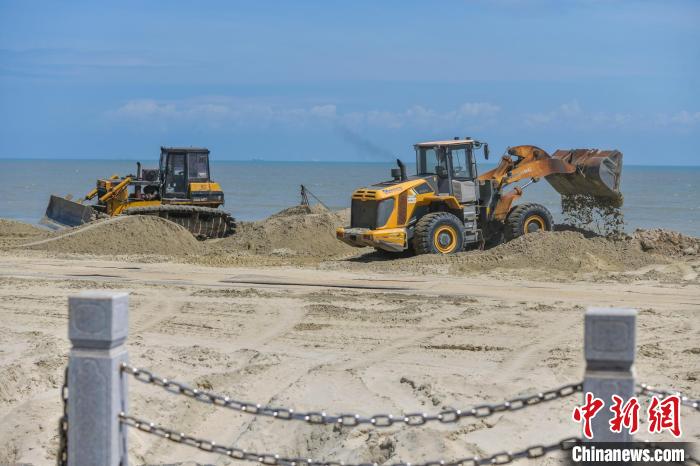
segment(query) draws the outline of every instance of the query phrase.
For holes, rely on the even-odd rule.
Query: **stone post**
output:
[[[69,359],[68,382],[68,466],[93,465],[124,466],[128,464],[126,429],[119,421],[118,414],[122,411],[127,411],[126,377],[121,377],[120,364],[128,361],[126,348],[124,344],[128,333],[128,294],[90,291],[69,298],[69,338],[72,344]]]
[[[624,426],[620,433],[611,432],[609,422],[613,415],[610,410],[613,394],[620,396],[625,402],[635,395],[635,380],[633,366],[635,357],[636,309],[602,308],[588,308],[585,315],[585,349],[586,367],[583,386],[583,394],[590,392],[604,401],[605,405],[592,420],[593,442],[625,442],[633,440]]]

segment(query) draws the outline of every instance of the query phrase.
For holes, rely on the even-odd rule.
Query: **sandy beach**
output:
[[[699,395],[700,377],[700,290],[698,240],[666,232],[642,232],[624,241],[588,238],[576,232],[535,233],[488,251],[471,251],[448,257],[425,256],[388,259],[378,253],[346,247],[331,235],[345,215],[296,208],[264,221],[242,225],[237,237],[205,242],[191,241],[171,224],[168,235],[158,236],[163,227],[155,218],[127,228],[122,221],[92,225],[83,231],[48,233],[18,222],[0,221],[0,370],[0,463],[53,464],[58,443],[57,425],[61,412],[59,391],[67,358],[67,297],[88,288],[130,292],[130,333],[127,342],[131,363],[163,376],[238,399],[308,411],[368,414],[438,411],[500,401],[580,381],[583,374],[583,315],[587,306],[625,307],[638,309],[637,381]],[[290,423],[215,408],[131,379],[129,391],[131,414],[201,437],[255,451],[350,462],[420,462],[513,450],[580,434],[570,417],[579,395],[481,419],[467,419],[453,425],[429,424],[421,427],[347,428]],[[132,464],[239,464],[232,460],[170,442],[132,429],[129,433],[129,453]],[[683,411],[684,440],[700,441],[700,415]],[[554,455],[528,464],[557,464],[563,457]]]

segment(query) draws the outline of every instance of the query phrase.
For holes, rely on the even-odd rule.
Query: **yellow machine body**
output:
[[[470,246],[511,239],[537,230],[552,230],[553,217],[546,207],[533,203],[514,205],[528,185],[544,177],[561,195],[589,195],[621,203],[622,197],[619,191],[622,157],[620,151],[602,151],[594,149],[559,150],[552,156],[536,146],[524,145],[509,148],[496,167],[478,176],[474,150],[481,148],[488,159],[488,145],[469,138],[415,144],[417,175],[407,177],[404,164],[397,160],[399,168],[392,170],[393,180],[355,190],[352,195],[351,226],[336,229],[336,237],[350,246],[371,247],[392,252],[414,249],[418,253],[453,253]],[[530,181],[506,191],[506,187],[522,180]]]
[[[211,181],[209,173],[209,151],[205,148],[186,147],[182,148],[162,147],[159,168],[143,169],[138,162],[136,174],[122,177],[117,175],[97,180],[95,188],[77,202],[57,196],[51,196],[44,220],[45,224],[57,228],[78,226],[101,217],[128,214],[158,216],[182,225],[199,238],[211,238],[227,236],[234,233],[235,221],[228,213],[218,208],[224,204],[224,193],[219,183]],[[94,205],[86,203],[95,199]]]
[[[408,237],[406,227],[409,220],[415,216],[416,211],[434,205],[441,204],[448,208],[455,209],[460,209],[460,205],[455,197],[437,195],[431,190],[427,192],[418,188],[427,186],[427,181],[420,179],[407,181],[387,188],[375,187],[357,189],[352,195],[352,200],[359,203],[368,202],[378,203],[388,199],[393,199],[395,204],[398,208],[393,209],[383,225],[377,225],[375,229],[363,228],[339,227],[336,231],[336,238],[352,246],[359,247],[371,246],[376,248],[394,252],[402,251],[408,248],[407,241]]]

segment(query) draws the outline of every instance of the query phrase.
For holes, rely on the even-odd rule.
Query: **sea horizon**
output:
[[[300,185],[304,185],[331,209],[349,208],[351,194],[355,189],[390,179],[390,170],[395,163],[387,161],[297,161],[223,160],[211,158],[211,178],[222,186],[225,197],[224,209],[241,221],[261,220],[285,208],[300,204]],[[137,159],[3,159],[4,170],[0,171],[0,217],[36,224],[42,219],[50,194],[81,197],[93,188],[97,179],[117,174],[124,175],[134,173]],[[700,166],[648,165],[626,164],[623,169],[621,185],[625,201],[622,209],[628,234],[638,228],[665,228],[700,237],[700,207],[695,194],[700,191]],[[560,196],[544,179],[527,187],[519,202],[536,202],[548,207],[557,222],[562,222]],[[499,159],[494,158],[479,164],[479,173],[494,167]],[[156,166],[156,159],[140,159],[145,167]],[[415,168],[410,158],[405,160],[409,173]],[[19,177],[16,173],[32,173],[31,178]]]

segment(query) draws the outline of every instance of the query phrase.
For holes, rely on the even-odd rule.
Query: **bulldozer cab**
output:
[[[471,139],[456,139],[454,140],[430,142],[415,144],[416,156],[417,175],[427,179],[438,194],[455,196],[460,203],[466,203],[477,202],[477,185],[476,180],[478,176],[474,152],[475,148],[487,146]]]
[[[161,196],[165,199],[186,199],[190,183],[201,183],[210,181],[209,168],[209,150],[204,148],[175,148],[161,147],[160,166],[160,171],[162,179],[162,189]]]

